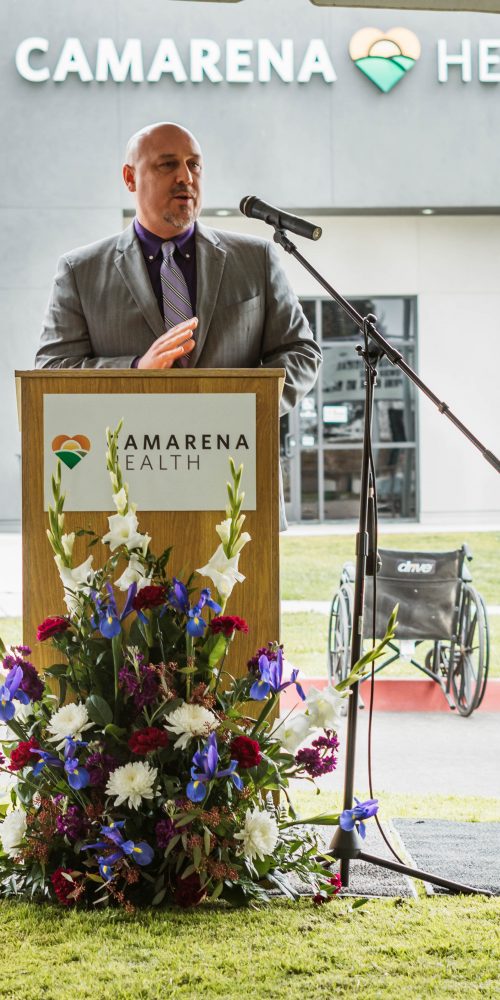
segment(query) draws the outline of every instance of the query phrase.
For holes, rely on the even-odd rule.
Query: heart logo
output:
[[[52,442],[52,449],[59,460],[63,462],[71,470],[87,455],[91,448],[91,441],[84,435],[75,435],[71,437],[64,435],[57,435]]]
[[[354,34],[349,45],[350,56],[361,71],[384,93],[389,92],[415,64],[421,53],[421,45],[416,35],[408,29],[395,27],[384,33],[375,28],[363,28]]]

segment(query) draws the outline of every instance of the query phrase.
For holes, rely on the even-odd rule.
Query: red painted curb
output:
[[[388,679],[380,678],[375,682],[374,710],[381,712],[449,712],[450,708],[438,684],[434,681],[402,678]],[[478,712],[500,712],[500,680],[495,679],[488,681],[485,694]],[[280,709],[282,713],[302,704],[291,685],[280,695]],[[328,685],[325,677],[301,677],[300,682],[306,694],[311,687],[320,689]],[[371,681],[361,684],[361,695],[367,708],[370,697]]]

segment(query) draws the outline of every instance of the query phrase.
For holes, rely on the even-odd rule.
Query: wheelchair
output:
[[[482,703],[487,683],[490,645],[487,611],[482,597],[473,586],[468,564],[473,556],[465,543],[460,549],[444,553],[389,550],[379,549],[379,570],[377,574],[377,609],[375,623],[375,638],[382,639],[390,615],[395,605],[399,604],[396,638],[387,645],[389,655],[376,663],[375,674],[402,657],[440,686],[450,708],[467,717]],[[327,667],[330,684],[336,684],[349,674],[355,575],[355,566],[346,562],[342,571],[339,587],[333,598],[329,616]],[[366,577],[364,624],[364,638],[372,635],[373,607],[373,577]]]

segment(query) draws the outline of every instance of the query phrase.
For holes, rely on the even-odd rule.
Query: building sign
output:
[[[268,84],[274,77],[284,83],[308,84],[315,78],[332,85],[338,79],[332,56],[322,38],[313,38],[299,47],[292,39],[283,39],[275,44],[268,39],[228,38],[222,47],[215,39],[193,38],[182,51],[174,38],[160,38],[152,57],[146,59],[142,39],[129,38],[120,46],[110,37],[98,38],[91,54],[78,37],[69,37],[56,49],[45,36],[22,39],[15,52],[15,65],[20,76],[31,83],[63,83],[69,78],[77,78],[82,82],[146,83],[155,84],[168,79],[177,84],[193,83]],[[385,93],[392,89],[416,63],[421,53],[421,42],[410,29],[398,27],[383,31],[367,26],[356,32],[348,44],[351,58],[368,79]],[[469,37],[453,44],[442,38],[436,41],[436,77],[439,83],[447,84],[450,78],[470,84],[476,71],[478,82],[485,83],[500,83],[500,38],[479,39],[475,45]]]
[[[123,417],[119,454],[123,475],[129,485],[131,500],[143,511],[182,510],[224,511],[227,502],[226,483],[229,476],[229,456],[238,465],[244,463],[245,510],[256,509],[256,446],[255,393],[187,394],[82,394],[45,394],[44,399],[44,510],[52,501],[51,480],[57,459],[61,462],[63,491],[66,496],[65,509],[69,511],[108,511],[113,509],[111,484],[106,469],[106,426],[116,427]]]

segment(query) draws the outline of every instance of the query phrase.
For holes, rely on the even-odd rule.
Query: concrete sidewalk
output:
[[[500,797],[500,726],[498,714],[478,712],[467,719],[451,714],[417,712],[413,713],[374,713],[372,732],[372,769],[374,793],[388,792],[415,795],[437,794],[464,797]],[[368,710],[359,711],[357,733],[355,787],[366,793],[369,787],[367,759],[368,737]],[[344,776],[347,724],[345,720],[338,731],[340,742],[339,763],[336,771],[318,780],[320,789],[333,789],[342,794]]]

